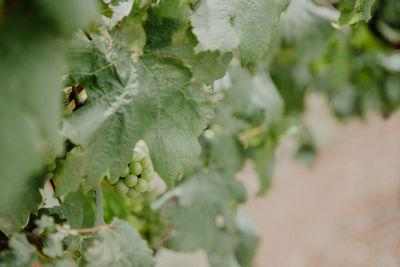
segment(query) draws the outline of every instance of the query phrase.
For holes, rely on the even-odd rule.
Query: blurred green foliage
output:
[[[152,253],[164,246],[179,251],[205,250],[211,266],[243,267],[250,266],[259,241],[258,230],[240,207],[250,194],[236,177],[248,160],[252,161],[259,180],[258,195],[266,194],[273,178],[276,150],[282,138],[290,135],[298,142],[295,157],[311,165],[318,151],[312,133],[303,120],[306,98],[311,92],[325,96],[334,115],[343,120],[352,116],[364,117],[370,110],[388,116],[400,106],[400,2],[396,0],[350,0],[334,1],[291,0],[252,1],[238,0],[165,0],[157,1],[139,0],[72,1],[52,0],[0,0],[0,78],[2,82],[0,104],[0,216],[1,242],[6,244],[0,259],[13,267],[39,263],[49,267],[55,264],[128,266],[134,261],[140,266],[153,266]],[[168,186],[164,193],[154,192],[136,200],[115,193],[106,181],[116,181],[128,162],[135,144],[138,139],[146,139],[156,171]],[[50,177],[60,206],[45,207],[35,216],[42,198],[39,190]],[[104,218],[107,225],[92,229],[95,215],[95,197],[93,189],[101,183],[104,196]],[[78,97],[83,91],[87,97],[82,102]],[[26,225],[25,234],[17,233]]]

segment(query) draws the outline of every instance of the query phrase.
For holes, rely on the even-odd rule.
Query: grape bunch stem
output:
[[[104,220],[103,207],[103,195],[101,190],[99,186],[96,186],[95,190],[96,196],[96,216],[94,226],[100,226],[105,224]]]

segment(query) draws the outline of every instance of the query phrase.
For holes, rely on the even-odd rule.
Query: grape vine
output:
[[[276,147],[283,136],[290,134],[299,142],[296,157],[311,163],[317,153],[317,145],[310,130],[301,118],[309,92],[325,95],[335,116],[342,119],[352,116],[363,116],[370,110],[378,110],[386,117],[400,106],[400,26],[398,19],[400,8],[396,0],[313,1],[309,0],[103,0],[0,0],[0,93],[0,171],[0,266],[155,266],[159,249],[169,249],[179,252],[205,251],[211,267],[250,267],[259,242],[258,230],[241,207],[249,195],[244,185],[235,178],[247,161],[252,161],[259,180],[258,196],[268,191],[273,174]]]

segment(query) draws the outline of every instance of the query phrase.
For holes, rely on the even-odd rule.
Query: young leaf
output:
[[[235,240],[236,238],[235,247],[235,255],[237,259],[241,266],[246,267],[251,266],[252,261],[257,249],[260,239],[260,235],[258,230],[254,224],[251,219],[242,208],[238,208],[235,220],[236,229]]]
[[[284,109],[284,103],[274,83],[267,73],[257,70],[252,75],[248,70],[238,67],[231,67],[229,73],[232,82],[232,86],[225,104],[230,106],[235,114],[239,114],[244,117],[258,124],[262,124],[269,125],[274,122],[278,121],[282,118]]]
[[[275,165],[275,153],[274,151],[276,146],[273,140],[267,139],[264,144],[255,156],[254,160],[254,164],[255,170],[258,175],[260,185],[259,189],[257,193],[259,195],[264,195],[268,190],[274,173]]]
[[[5,186],[1,188],[1,192],[2,192],[8,189],[11,192],[7,192],[8,199],[1,200],[0,205],[0,230],[4,232],[6,235],[10,235],[14,232],[19,231],[28,221],[30,213],[35,213],[38,207],[42,200],[39,190],[39,188],[43,186],[44,182],[44,177],[38,176],[32,176],[28,179],[24,179],[24,184],[19,185],[19,187],[9,188]],[[14,183],[10,183],[11,186]]]
[[[176,189],[179,201],[169,201],[165,207],[164,212],[171,221],[173,229],[175,230],[174,234],[167,240],[166,247],[178,251],[193,251],[199,249],[204,249],[208,254],[210,265],[214,267],[226,266],[227,267],[238,267],[240,266],[235,256],[235,222],[231,215],[234,203],[241,200],[228,188],[235,187],[231,184],[239,184],[233,177],[227,176],[222,176],[214,172],[207,175],[198,175],[194,177],[189,177],[181,186]]]
[[[104,17],[107,26],[111,29],[116,26],[116,24],[130,14],[134,1],[135,0],[103,0],[104,2],[108,4],[109,8],[112,13],[111,18]]]
[[[152,256],[152,252],[148,247],[147,243],[140,236],[136,229],[131,226],[126,222],[115,218],[112,223],[112,228],[99,233],[98,238],[87,250],[84,256],[88,264],[87,266],[116,266],[127,267],[131,266],[140,267],[149,267],[154,266],[155,262]]]
[[[241,0],[237,8],[237,13],[232,22],[233,26],[239,37],[240,41],[239,47],[243,64],[245,65],[250,61],[261,57],[268,46],[273,34],[279,23],[282,11],[285,10],[290,0],[254,0],[256,1]]]
[[[344,0],[339,3],[339,9],[341,13],[339,20],[339,25],[343,25],[347,24],[352,25],[364,20],[366,23],[371,17],[371,10],[375,1],[376,0]]]
[[[242,60],[245,65],[250,61],[261,57],[267,47],[273,33],[279,22],[281,12],[286,8],[289,0],[256,0],[252,1],[242,0],[236,0],[232,1],[228,0],[204,0],[200,5],[191,18],[194,33],[200,42],[197,48],[197,52],[209,50],[219,50],[223,52],[228,52],[239,47]]]
[[[229,52],[225,53],[221,53],[218,51],[206,51],[195,54],[194,47],[197,43],[192,40],[187,40],[192,43],[189,45],[185,44],[181,45],[180,44],[152,50],[151,53],[158,56],[163,57],[172,57],[181,58],[185,66],[191,70],[196,81],[203,82],[207,84],[212,84],[216,80],[222,78],[225,74],[227,70],[228,66],[231,61],[232,57],[232,53]]]
[[[9,245],[12,250],[9,252],[4,252],[0,254],[0,262],[6,266],[33,266],[36,264],[40,264],[40,260],[37,254],[35,249],[28,241],[24,233],[15,233],[9,242]]]
[[[71,227],[75,229],[92,227],[94,223],[95,214],[94,201],[88,196],[79,191],[69,194],[68,194],[60,206],[56,206],[48,209],[50,214],[57,214],[61,219],[65,219],[69,223]]]
[[[235,136],[229,135],[219,135],[212,139],[211,139],[209,163],[208,164],[209,168],[225,175],[233,177],[243,166],[245,158],[245,152],[242,146]]]

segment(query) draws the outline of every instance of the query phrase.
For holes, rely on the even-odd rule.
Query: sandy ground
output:
[[[284,156],[278,162],[275,179],[269,192],[265,197],[257,199],[253,198],[244,207],[252,217],[260,230],[262,240],[254,263],[254,267],[274,266],[282,267],[343,266],[400,266],[400,113],[398,112],[386,120],[370,115],[365,123],[355,119],[347,123],[326,146],[321,149],[314,168],[310,169]]]
[[[385,267],[400,266],[400,111],[385,120],[375,115],[368,116],[366,121],[352,120],[343,125],[338,124],[329,114],[318,99],[314,99],[309,106],[309,112],[305,119],[313,129],[321,148],[314,168],[308,168],[303,164],[292,159],[293,145],[289,139],[284,141],[277,154],[278,160],[274,181],[268,194],[261,198],[250,198],[244,209],[252,216],[260,232],[262,239],[253,266],[258,267],[291,267],[368,266]],[[208,265],[202,253],[171,256],[169,252],[165,251],[159,254],[160,263],[157,267],[203,267]],[[245,182],[250,192],[255,192],[254,174],[249,163],[238,179]]]

